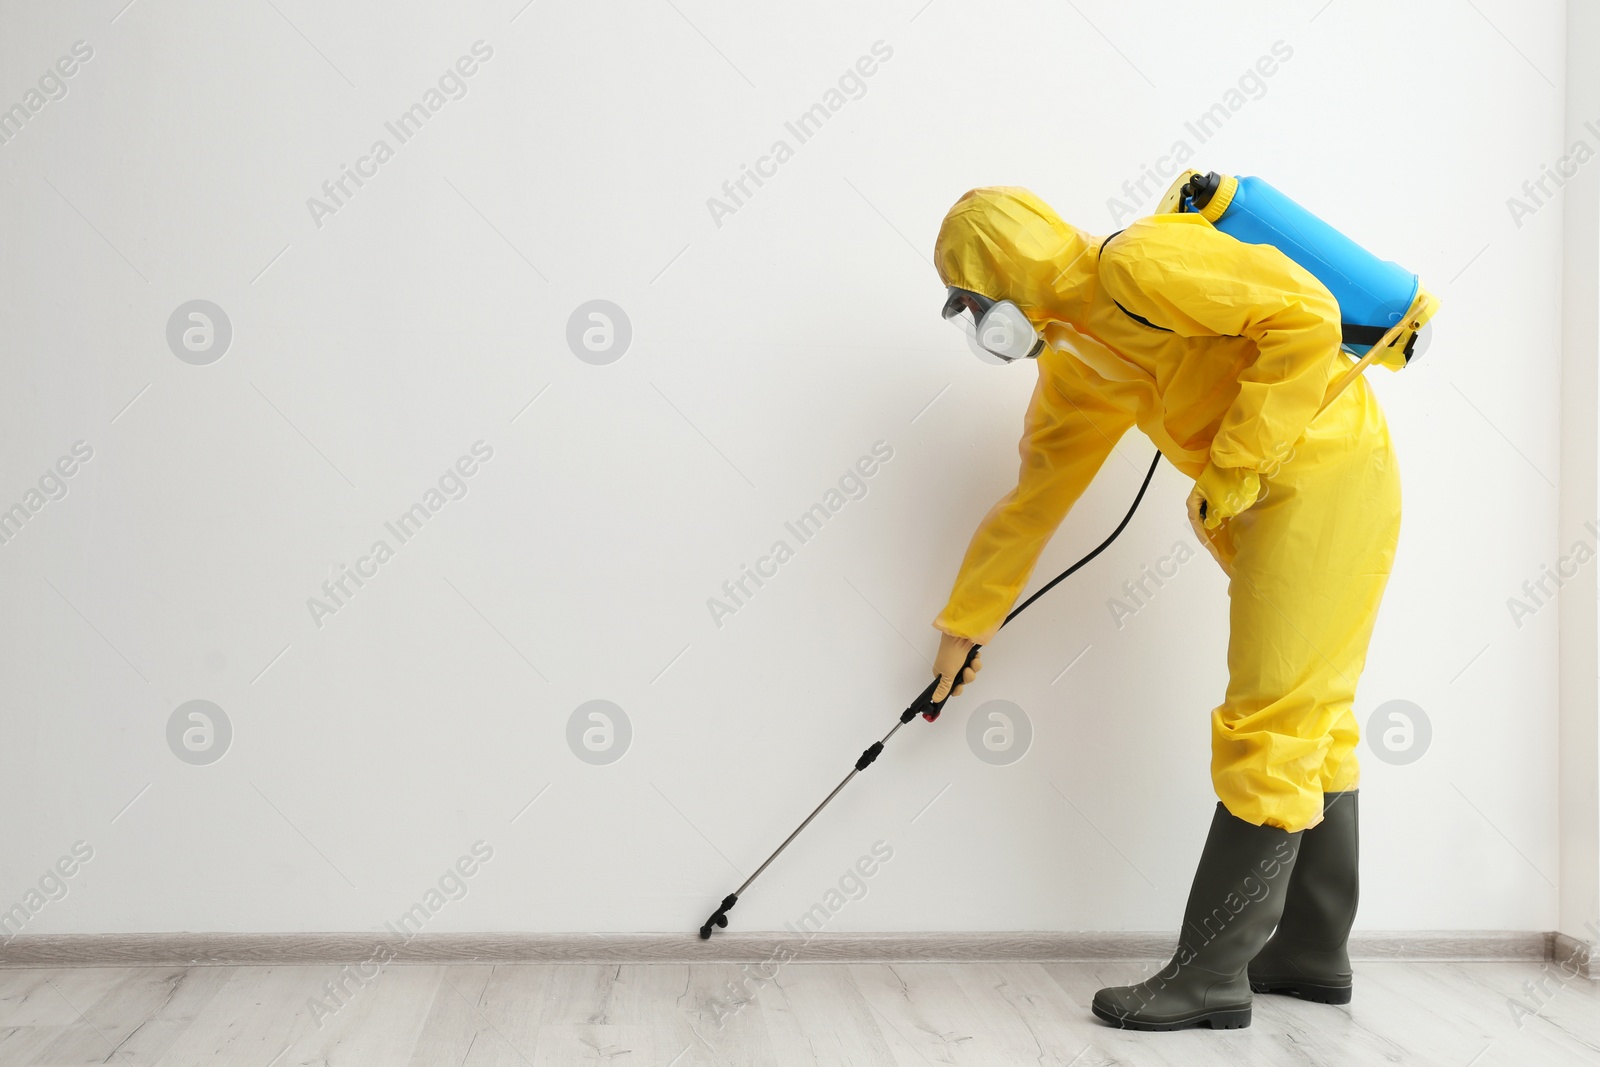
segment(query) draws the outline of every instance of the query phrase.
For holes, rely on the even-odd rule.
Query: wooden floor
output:
[[[696,1065],[1073,1065],[1428,1064],[1475,1067],[1600,1063],[1600,983],[1562,978],[1552,963],[1358,963],[1355,1003],[1349,1007],[1322,1006],[1279,997],[1256,997],[1254,1026],[1244,1031],[1135,1034],[1102,1026],[1086,1010],[1094,990],[1104,984],[1138,980],[1148,964],[786,964],[738,1008],[726,987],[742,975],[737,965],[390,965],[361,985],[347,976],[340,1008],[325,991],[341,974],[335,967],[229,967],[0,970],[0,1065],[139,1064],[269,1067],[412,1064],[469,1067],[591,1063],[685,1067]],[[714,1001],[732,1012],[717,1021]]]

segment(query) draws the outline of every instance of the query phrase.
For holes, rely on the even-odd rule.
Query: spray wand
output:
[[[823,800],[778,847],[735,891],[724,898],[699,931],[701,939],[710,939],[714,928],[725,928],[728,924],[728,914],[748,888],[855,777],[876,761],[891,738],[919,713],[929,722],[937,720],[955,685],[980,651],[981,645],[973,645],[961,668],[955,672],[950,690],[942,700],[934,701],[934,695],[942,678],[936,677],[899,716],[898,721],[883,737],[866,748],[857,759],[853,768]],[[1153,459],[1136,496],[1127,513],[1112,533],[1093,550],[1042,587],[1007,615],[1001,625],[1002,629],[1051,589],[1094,559],[1113,543],[1128,525],[1144,497],[1161,457],[1159,450]]]

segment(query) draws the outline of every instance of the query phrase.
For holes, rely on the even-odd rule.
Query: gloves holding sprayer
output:
[[[1214,462],[1209,464],[1197,480],[1188,502],[1191,521],[1202,520],[1206,530],[1214,530],[1224,521],[1241,513],[1253,505],[1260,496],[1260,477],[1255,471],[1242,468],[1219,467]]]
[[[968,668],[960,670],[974,642],[969,639],[956,637],[949,634],[941,634],[940,646],[934,663],[933,672],[940,677],[940,683],[933,696],[935,703],[943,701],[952,691],[951,682],[955,681],[953,692],[959,695],[965,684],[974,681],[977,672],[981,670],[981,654],[975,657]],[[961,675],[959,679],[954,678],[959,670]]]

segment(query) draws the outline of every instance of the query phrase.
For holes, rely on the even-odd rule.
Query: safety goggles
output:
[[[973,291],[951,286],[942,310],[942,317],[959,325],[981,352],[1007,363],[1023,359],[1036,358],[1044,348],[1044,341],[1018,306],[1009,300],[995,301]]]

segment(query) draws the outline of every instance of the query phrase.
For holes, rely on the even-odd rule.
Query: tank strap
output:
[[[1171,329],[1158,325],[1128,309],[1113,298],[1113,303],[1127,316],[1137,322],[1149,328],[1164,332],[1173,333]],[[1097,260],[1096,269],[1098,275],[1099,265],[1099,255],[1103,253],[1104,249],[1111,239],[1120,234],[1123,230],[1118,230],[1106,238],[1102,243],[1097,253]]]
[[[1345,344],[1370,346],[1377,344],[1387,334],[1387,328],[1367,326],[1349,323],[1341,323],[1342,340]],[[1419,336],[1412,331],[1402,351],[1403,358],[1408,364],[1412,357]]]
[[[1351,323],[1341,323],[1342,341],[1352,344],[1369,345],[1374,344],[1382,338],[1387,331],[1386,327],[1365,326]]]
[[[1387,327],[1367,326],[1350,323],[1341,323],[1342,341],[1350,344],[1371,345],[1381,340],[1387,331]]]

